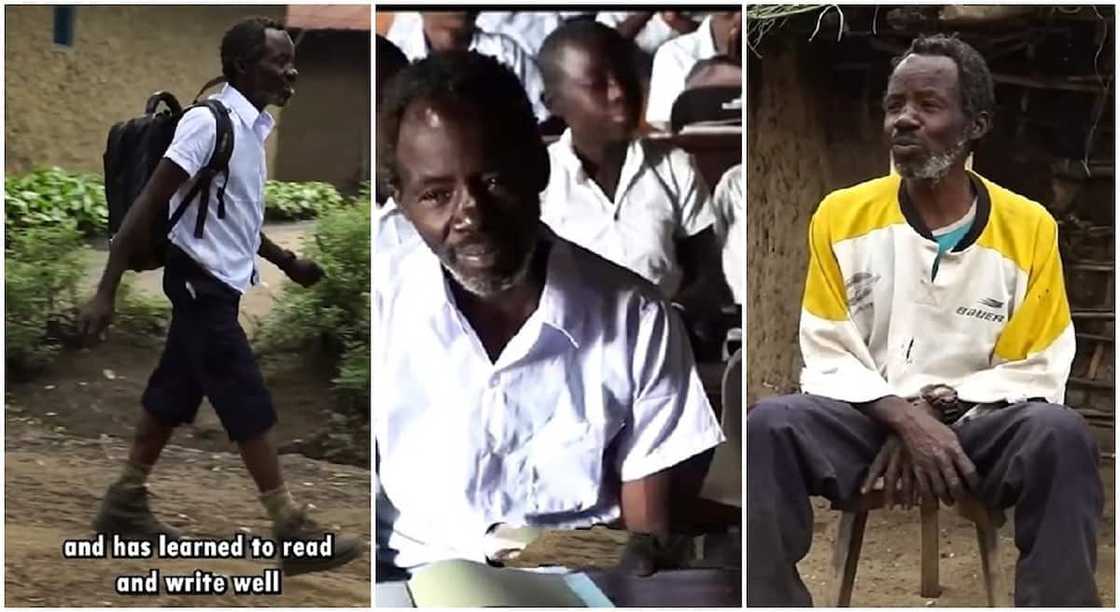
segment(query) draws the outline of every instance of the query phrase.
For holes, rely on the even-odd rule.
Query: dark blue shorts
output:
[[[180,250],[170,245],[164,271],[163,288],[172,305],[172,316],[164,351],[142,397],[142,407],[161,421],[174,426],[193,422],[203,397],[208,398],[232,441],[238,442],[253,439],[268,430],[277,421],[273,405],[247,338],[238,321],[240,294],[208,273]]]

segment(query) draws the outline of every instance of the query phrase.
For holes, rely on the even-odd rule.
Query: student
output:
[[[426,245],[403,254],[392,275],[374,275],[372,329],[376,339],[371,367],[376,384],[373,399],[374,433],[379,457],[378,562],[406,568],[455,556],[483,560],[485,534],[497,525],[569,528],[620,521],[635,535],[624,558],[639,573],[647,573],[667,562],[672,517],[670,500],[686,503],[696,492],[682,494],[674,477],[681,463],[716,446],[723,438],[697,374],[681,321],[647,281],[551,233],[540,221],[539,194],[547,184],[549,160],[528,101],[514,74],[490,57],[468,52],[437,54],[405,69],[386,96],[378,128],[380,170],[394,190],[393,197]]]
[[[533,106],[538,122],[544,123],[550,116],[541,99],[543,88],[540,73],[533,57],[511,38],[503,34],[488,32],[477,27],[476,22],[479,12],[426,12],[418,13],[402,12],[396,14],[387,36],[391,42],[401,49],[411,62],[427,57],[430,53],[457,50],[464,51],[469,50],[494,57],[514,71],[522,84]]]
[[[668,128],[673,104],[677,97],[685,88],[686,77],[696,62],[718,55],[728,55],[737,59],[740,55],[738,48],[742,25],[741,11],[715,13],[705,18],[696,31],[680,36],[661,45],[654,57],[649,96],[646,111],[646,122],[661,129]]]
[[[616,31],[600,23],[585,21],[566,24],[552,34],[542,48],[541,61],[546,84],[545,100],[551,111],[570,126],[548,149],[552,168],[546,192],[542,196],[542,218],[557,234],[635,272],[657,285],[666,298],[685,303],[712,302],[713,293],[719,298],[722,286],[709,191],[691,156],[680,149],[637,137],[640,114],[640,90],[631,59],[634,46]]]
[[[916,38],[894,67],[884,99],[884,131],[899,173],[831,193],[820,205],[809,226],[810,259],[801,316],[802,394],[768,398],[750,408],[746,420],[747,605],[811,607],[810,596],[795,566],[809,550],[813,535],[811,495],[845,503],[884,475],[886,503],[910,506],[918,497],[950,503],[968,494],[990,508],[1014,508],[1015,542],[1020,551],[1015,580],[1016,606],[1100,606],[1095,580],[1098,529],[1103,500],[1096,443],[1081,415],[1062,404],[1076,343],[1058,252],[1057,224],[1044,207],[965,169],[965,160],[991,127],[995,102],[992,78],[983,56],[961,40],[939,35]],[[952,401],[931,405],[929,388]]]
[[[272,401],[237,315],[240,298],[256,276],[255,253],[277,265],[295,282],[308,287],[321,279],[323,272],[316,264],[274,244],[261,232],[264,211],[265,141],[274,124],[267,105],[284,106],[293,94],[296,76],[294,44],[279,22],[252,17],[233,26],[223,36],[220,53],[223,73],[228,82],[216,97],[230,112],[235,142],[227,176],[213,181],[211,201],[217,201],[219,188],[224,190],[225,216],[219,219],[211,206],[203,238],[193,236],[199,207],[193,204],[171,231],[162,287],[172,303],[172,317],[164,351],[142,397],[143,410],[128,459],[118,480],[110,486],[92,525],[98,532],[119,534],[128,538],[180,537],[179,531],[156,518],[149,508],[146,480],[176,425],[192,422],[204,395],[209,399],[260,491],[260,499],[273,523],[272,536],[278,540],[321,539],[326,531],[308,516],[307,506],[298,506],[284,483],[271,433],[276,417]],[[216,122],[207,108],[189,110],[179,122],[170,147],[127,215],[114,241],[96,293],[80,314],[80,326],[85,337],[98,337],[112,320],[116,292],[130,256],[139,249],[163,201],[174,210],[190,186],[189,180],[208,162],[216,141]],[[334,557],[318,560],[281,558],[281,567],[287,575],[329,569],[355,559],[361,551],[356,538],[335,534]]]
[[[730,289],[735,303],[743,306],[745,302],[747,277],[746,260],[746,243],[747,239],[746,218],[745,167],[740,163],[727,170],[715,188],[712,200],[715,219],[714,227],[722,252],[722,264],[725,280]]]

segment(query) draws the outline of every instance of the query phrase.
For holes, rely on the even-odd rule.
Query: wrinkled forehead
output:
[[[921,89],[942,90],[946,93],[957,91],[959,73],[957,65],[952,58],[941,55],[925,55],[911,53],[903,58],[895,67],[891,74],[888,84],[888,92],[917,88]]]
[[[502,159],[514,159],[518,156],[515,145],[507,136],[507,132],[493,114],[485,112],[479,105],[421,98],[413,101],[406,108],[402,117],[398,139],[399,156],[409,157],[410,161],[441,165],[490,165]]]

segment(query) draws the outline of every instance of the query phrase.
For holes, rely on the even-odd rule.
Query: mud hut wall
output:
[[[277,135],[277,148],[274,178],[287,181],[327,181],[346,191],[356,191],[359,183],[370,178],[370,33],[361,31],[310,31],[298,36],[297,65],[300,72],[295,95],[284,110],[284,130]]]
[[[795,391],[801,363],[798,341],[798,323],[807,262],[807,235],[810,218],[822,198],[830,191],[884,174],[889,160],[881,144],[880,124],[863,97],[851,95],[836,79],[848,79],[850,75],[835,75],[821,60],[831,49],[812,50],[802,46],[790,45],[768,49],[761,61],[753,60],[748,68],[751,88],[747,130],[748,204],[748,344],[747,383],[748,405],[766,396]],[[860,86],[851,90],[866,93]]]
[[[247,16],[258,15],[283,20],[284,5],[172,6],[102,6],[86,5],[74,7],[73,46],[66,47],[53,43],[54,6],[5,6],[5,170],[13,174],[53,164],[70,170],[101,172],[104,147],[111,124],[141,114],[149,94],[160,89],[172,91],[182,103],[188,103],[205,82],[221,73],[219,50],[222,34],[235,22]],[[275,154],[275,137],[268,146],[270,167]],[[278,120],[279,130],[283,130],[282,114],[272,109]]]

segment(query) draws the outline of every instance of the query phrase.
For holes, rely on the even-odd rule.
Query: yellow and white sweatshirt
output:
[[[1044,207],[972,173],[977,199],[976,216],[971,229],[954,249],[943,254],[934,280],[930,273],[939,248],[907,197],[897,175],[877,179],[831,193],[820,204],[810,223],[810,260],[800,322],[800,345],[805,364],[801,377],[802,391],[848,402],[867,402],[889,395],[912,397],[926,384],[943,383],[954,387],[962,401],[982,403],[1040,398],[1062,404],[1075,350],[1075,339],[1058,250],[1057,224]]]

